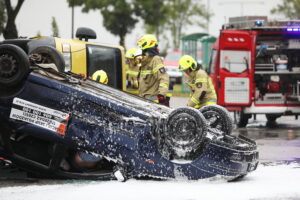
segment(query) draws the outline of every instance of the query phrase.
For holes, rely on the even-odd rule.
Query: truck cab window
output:
[[[120,49],[116,48],[94,45],[87,45],[87,58],[88,56],[87,64],[88,68],[87,69],[88,76],[92,76],[93,73],[98,70],[103,70],[107,73],[108,79],[108,85],[112,86],[113,87],[121,89],[122,87],[122,75],[122,61],[120,60],[121,56],[121,52]]]
[[[214,70],[216,62],[217,50],[213,49],[215,50],[212,50],[211,56],[210,58],[209,65],[207,70],[208,74],[214,74],[215,70],[215,68]]]
[[[250,52],[248,51],[238,51],[226,50],[222,50],[221,53],[221,62],[220,64],[221,68],[226,68],[229,72],[234,73],[240,73],[250,68],[251,64],[250,63]]]

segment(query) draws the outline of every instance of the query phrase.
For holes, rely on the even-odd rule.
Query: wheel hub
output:
[[[221,118],[218,114],[217,112],[212,111],[208,111],[204,113],[203,114],[207,120],[209,124],[212,128],[217,128],[222,130],[223,127],[225,122],[221,120]]]
[[[17,72],[16,60],[13,59],[13,57],[6,54],[5,54],[0,57],[0,77],[5,78],[9,78],[14,76]]]
[[[184,151],[188,151],[194,147],[197,146],[197,142],[201,135],[201,133],[199,136],[199,128],[196,123],[194,117],[185,113],[180,113],[173,117],[170,121],[171,126],[170,127],[169,132],[167,137],[169,140],[170,145],[171,145]]]

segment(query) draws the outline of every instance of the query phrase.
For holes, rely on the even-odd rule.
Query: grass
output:
[[[173,88],[172,94],[173,96],[184,97],[189,97],[189,91],[188,93],[184,93],[182,92],[182,88],[181,84],[175,84]]]

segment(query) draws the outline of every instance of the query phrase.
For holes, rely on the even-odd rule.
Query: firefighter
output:
[[[108,77],[105,71],[103,70],[96,70],[98,71],[94,72],[91,78],[93,80],[97,82],[104,83],[102,84],[107,84],[108,82]]]
[[[187,106],[197,108],[199,108],[203,106],[212,104],[216,104],[217,100],[217,98],[215,90],[210,77],[208,75],[202,68],[201,65],[196,62],[192,57],[188,55],[185,55],[180,58],[179,63],[179,71],[183,71],[188,77],[188,84],[191,90],[190,97],[188,101]]]
[[[136,48],[130,48],[132,49],[128,49],[125,55],[128,66],[128,68],[126,71],[127,89],[130,93],[138,94],[138,84],[139,66],[134,62],[134,58],[136,54],[137,50]]]
[[[143,36],[138,40],[138,45],[142,51],[142,58],[139,79],[139,96],[167,106],[169,106],[170,95],[168,95],[169,81],[169,76],[166,72],[165,67],[157,49],[158,43],[157,38],[153,35],[147,34]]]

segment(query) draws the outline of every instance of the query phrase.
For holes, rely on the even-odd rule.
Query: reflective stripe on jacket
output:
[[[187,106],[199,108],[205,105],[214,104],[216,104],[217,100],[217,98],[215,90],[213,85],[211,79],[205,71],[200,69],[195,71],[191,72],[189,76],[188,84],[190,87],[191,92],[190,94],[190,98],[188,101]]]
[[[126,78],[128,82],[127,90],[128,89],[133,89],[137,90],[138,88],[138,83],[139,67],[137,65],[129,64],[128,69],[126,71]]]

